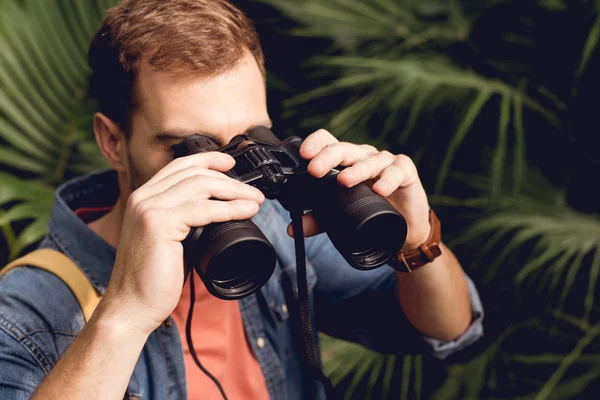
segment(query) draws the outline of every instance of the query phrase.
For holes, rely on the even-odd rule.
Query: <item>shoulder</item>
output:
[[[76,298],[62,280],[51,273],[32,266],[23,266],[10,271],[0,278],[0,316],[13,321],[24,331],[54,330],[72,333],[76,335],[83,325],[84,320]]]
[[[52,364],[57,355],[65,350],[84,325],[84,318],[76,298],[62,280],[51,273],[32,266],[22,266],[9,271],[0,277],[0,331],[27,348],[35,358],[37,353],[41,358],[49,358],[42,361]]]

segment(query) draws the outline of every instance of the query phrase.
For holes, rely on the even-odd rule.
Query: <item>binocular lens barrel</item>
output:
[[[257,226],[250,220],[209,224],[200,233],[195,233],[187,239],[190,249],[198,249],[185,258],[192,262],[194,267],[202,279],[209,292],[218,298],[230,300],[242,298],[251,294],[264,285],[269,279],[273,272],[276,262],[275,250]]]
[[[407,224],[402,215],[384,198],[373,192],[371,188],[364,184],[359,184],[349,189],[329,181],[330,194],[322,197],[329,200],[323,203],[323,207],[316,207],[314,211],[315,215],[323,224],[333,244],[353,267],[362,270],[370,270],[381,266],[400,251],[406,238],[407,232]]]

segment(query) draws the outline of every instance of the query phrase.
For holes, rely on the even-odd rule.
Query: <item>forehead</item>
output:
[[[136,84],[139,106],[132,116],[134,125],[143,126],[147,136],[167,131],[194,132],[204,132],[218,137],[226,141],[233,136],[243,132],[251,126],[264,124],[269,120],[267,110],[264,78],[253,56],[249,53],[234,67],[216,76],[189,76],[167,71],[154,71],[150,65],[142,63]]]

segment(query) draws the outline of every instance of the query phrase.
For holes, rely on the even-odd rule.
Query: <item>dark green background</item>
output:
[[[485,337],[463,353],[442,362],[420,355],[399,356],[379,355],[354,345],[324,337],[323,354],[326,370],[346,398],[432,398],[451,399],[534,398],[538,399],[595,398],[600,375],[600,328],[596,303],[600,240],[598,173],[600,162],[597,116],[600,109],[598,94],[600,3],[588,0],[498,0],[494,1],[390,0],[275,0],[235,2],[255,21],[264,49],[268,73],[269,107],[276,134],[305,136],[323,126],[343,140],[366,142],[412,157],[443,225],[444,236],[478,286],[486,310]],[[54,188],[66,179],[103,166],[92,139],[90,120],[95,105],[86,98],[85,44],[99,23],[103,9],[113,1],[0,0],[0,225],[4,228],[0,248],[1,264],[32,247],[42,235]],[[31,155],[12,143],[18,135],[48,153],[48,157]],[[34,110],[49,106],[32,128],[53,142],[45,146],[18,116],[36,121]],[[63,88],[71,99],[57,102],[42,90],[41,78],[57,93]],[[359,85],[345,87],[337,80],[359,76],[373,76]],[[347,107],[366,99],[360,112],[343,114]],[[27,82],[17,79],[11,59],[24,70]],[[328,94],[299,97],[330,84]]]

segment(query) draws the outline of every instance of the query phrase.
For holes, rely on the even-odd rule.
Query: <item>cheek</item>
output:
[[[149,151],[146,155],[140,162],[140,172],[140,177],[144,183],[150,179],[163,168],[172,160],[172,156],[168,153],[155,151]]]
[[[173,157],[172,154],[164,149],[154,148],[152,146],[144,145],[146,146],[139,145],[137,146],[132,146],[130,152],[131,156],[132,168],[134,168],[138,179],[141,181],[140,184],[144,184],[146,182],[171,161]]]
[[[156,151],[152,152],[149,158],[150,159],[148,171],[149,175],[148,180],[173,160],[173,155],[169,152],[164,150],[160,151],[154,150]]]

